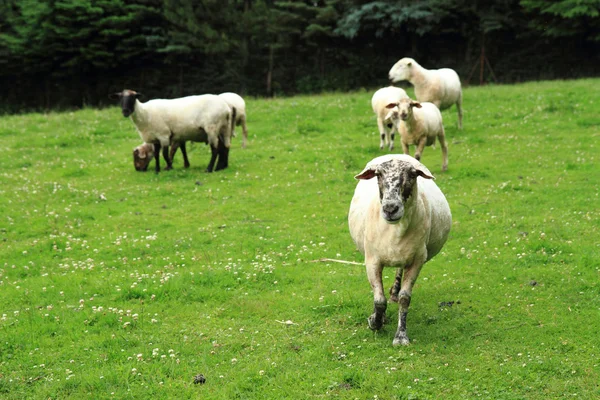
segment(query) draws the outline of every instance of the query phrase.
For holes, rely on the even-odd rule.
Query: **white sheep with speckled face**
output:
[[[423,164],[408,155],[392,154],[373,159],[355,178],[359,180],[350,207],[348,218],[350,234],[358,249],[364,255],[368,279],[372,288],[374,297],[374,312],[368,319],[368,325],[373,330],[378,330],[382,327],[387,304],[382,281],[382,271],[384,267],[397,267],[395,282],[390,290],[391,300],[399,303],[399,317],[398,326],[392,345],[408,345],[410,341],[407,335],[406,318],[411,299],[413,286],[423,265],[440,251],[447,239],[450,231],[452,220],[451,212],[446,198],[433,180],[433,175]]]
[[[462,89],[460,79],[458,75],[454,70],[447,68],[432,70],[426,69],[419,65],[413,58],[402,58],[389,70],[389,77],[390,81],[395,82],[406,80],[413,84],[415,92],[416,99],[421,102],[430,102],[436,105],[440,110],[444,110],[456,104],[458,115],[458,127],[462,130]]]
[[[394,147],[394,142],[395,134],[398,117],[397,109],[387,108],[389,104],[397,104],[402,98],[408,98],[408,96],[403,89],[392,86],[388,86],[377,90],[372,97],[371,103],[373,111],[377,117],[377,121],[380,137],[380,149],[382,150],[387,143],[389,146],[389,150],[392,151]]]

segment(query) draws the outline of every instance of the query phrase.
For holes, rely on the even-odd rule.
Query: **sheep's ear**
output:
[[[427,172],[419,168],[414,169],[416,170],[417,175],[422,177],[426,179],[431,179],[435,180],[435,177]]]
[[[388,103],[390,104],[386,105],[386,108],[390,109],[395,107],[398,106],[398,103]]]
[[[142,93],[137,93],[136,91],[135,98],[137,99],[144,96]]]
[[[376,170],[371,168],[372,167],[367,167],[359,174],[355,176],[355,179],[362,180],[367,180],[371,179],[376,176]]]
[[[408,61],[407,66],[411,67],[409,66],[412,66],[412,62],[409,62]]]
[[[410,104],[411,107],[422,108],[422,106],[419,102],[415,101],[412,101]]]
[[[145,159],[146,157],[146,152],[141,152],[139,148],[135,148],[137,149],[134,149],[134,156],[141,159]]]
[[[115,100],[122,97],[122,93],[121,92],[117,92],[115,93],[109,94],[109,99]]]

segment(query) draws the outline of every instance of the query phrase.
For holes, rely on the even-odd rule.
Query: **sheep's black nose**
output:
[[[386,204],[382,206],[385,213],[390,215],[394,215],[399,209],[398,205],[394,204]]]

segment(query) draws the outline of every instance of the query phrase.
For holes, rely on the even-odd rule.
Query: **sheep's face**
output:
[[[411,76],[411,68],[413,64],[414,60],[407,58],[403,58],[396,63],[389,71],[389,80],[392,82],[396,82],[406,80],[410,80]]]
[[[388,224],[395,224],[399,222],[404,215],[405,207],[406,203],[411,201],[416,185],[417,177],[421,176],[428,179],[434,178],[422,170],[417,168],[408,162],[399,160],[390,160],[374,166],[369,165],[358,175],[354,178],[361,179],[370,179],[376,176],[378,181],[380,199],[381,203],[381,216]]]
[[[406,121],[412,118],[413,110],[414,107],[420,108],[422,107],[420,103],[409,99],[403,99],[397,104],[399,118],[404,121]]]
[[[116,93],[110,96],[112,98],[118,98],[120,102],[122,113],[124,117],[128,117],[135,111],[135,107],[136,99],[140,97],[142,93],[138,93],[132,90],[125,89],[122,92]]]
[[[154,154],[153,147],[151,144],[144,144],[135,148],[133,152],[134,166],[137,171],[143,172],[147,171],[149,163],[152,158]]]

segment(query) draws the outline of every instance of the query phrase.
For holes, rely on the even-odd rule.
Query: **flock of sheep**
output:
[[[409,345],[406,320],[414,284],[423,265],[440,251],[448,237],[452,222],[451,211],[445,196],[434,182],[433,174],[419,161],[425,146],[430,146],[438,139],[442,149],[443,158],[442,171],[448,170],[448,153],[441,111],[456,104],[458,112],[458,126],[462,129],[462,91],[459,76],[451,69],[426,70],[411,58],[402,58],[391,69],[388,76],[392,82],[406,80],[414,85],[416,100],[410,99],[404,90],[391,86],[380,89],[372,96],[372,107],[376,115],[380,136],[380,150],[387,144],[390,151],[394,148],[395,131],[400,133],[403,154],[389,154],[372,159],[355,178],[359,180],[349,210],[348,219],[350,234],[358,249],[365,257],[366,271],[374,296],[374,310],[368,319],[368,326],[373,330],[379,330],[383,325],[387,302],[383,288],[382,273],[384,267],[397,267],[396,278],[390,290],[390,301],[399,303],[398,327],[392,345]],[[138,100],[140,94],[130,89],[114,94],[120,101],[123,115],[132,119],[144,143],[134,149],[134,163],[136,170],[145,171],[153,156],[156,162],[156,172],[160,171],[159,161],[161,149],[168,169],[172,168],[172,160],[177,149],[181,148],[185,167],[189,167],[185,145],[186,140],[210,144],[212,153],[207,172],[226,168],[234,127],[242,124],[244,148],[247,137],[245,102],[241,97],[233,93],[192,96],[170,100],[158,99],[143,103]],[[409,156],[409,145],[416,145],[415,158]]]

